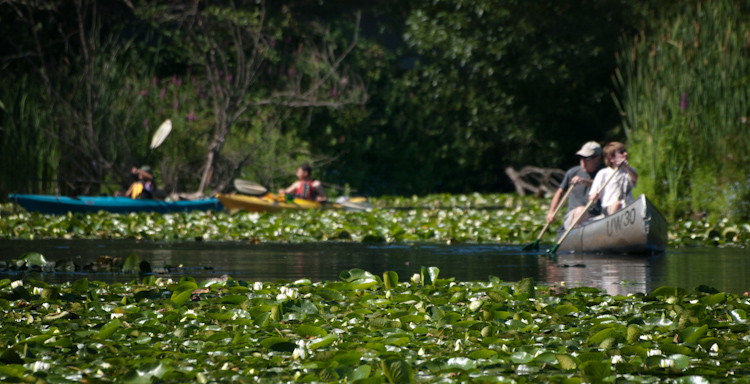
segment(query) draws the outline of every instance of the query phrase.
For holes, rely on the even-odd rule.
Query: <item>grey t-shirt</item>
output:
[[[585,206],[588,202],[589,186],[587,185],[578,184],[574,188],[568,198],[568,212],[576,208],[576,207]],[[598,171],[591,173],[586,172],[580,165],[572,168],[567,171],[559,187],[562,190],[566,191],[570,185],[571,180],[575,175],[585,179],[593,180],[596,174],[601,167],[596,170]],[[598,216],[601,212],[601,205],[599,200],[589,208],[589,217]]]

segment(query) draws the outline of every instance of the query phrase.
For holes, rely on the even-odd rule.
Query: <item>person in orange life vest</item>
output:
[[[305,163],[298,167],[296,173],[298,180],[288,187],[284,189],[279,189],[279,194],[292,195],[295,197],[318,202],[323,202],[327,201],[327,197],[320,181],[311,179],[311,173],[312,169],[310,165]]]
[[[133,182],[125,193],[115,192],[115,196],[126,196],[135,199],[153,199],[156,186],[154,178],[151,169],[148,165],[146,165],[139,168],[135,167],[131,168],[131,175],[137,180]]]

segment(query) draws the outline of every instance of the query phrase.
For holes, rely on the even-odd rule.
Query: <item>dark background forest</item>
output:
[[[504,168],[528,165],[565,169],[577,163],[574,153],[585,141],[624,141],[631,147],[633,160],[644,178],[643,191],[662,199],[672,215],[718,211],[744,202],[748,157],[743,117],[748,114],[746,64],[748,56],[747,2],[494,0],[246,1],[37,1],[1,0],[0,5],[0,115],[2,163],[0,190],[4,199],[10,193],[108,194],[128,184],[130,167],[147,161],[153,167],[162,187],[168,191],[207,194],[230,190],[233,178],[245,178],[275,188],[293,181],[296,165],[306,161],[315,165],[314,176],[326,182],[333,194],[349,192],[368,196],[514,191]],[[165,118],[171,120],[175,129],[161,146],[149,152],[150,137]],[[692,151],[689,141],[700,132],[723,132],[710,149]],[[654,137],[653,126],[693,127],[675,140]],[[715,66],[733,65],[724,80],[711,79],[704,68],[714,67],[709,50],[720,50]],[[660,57],[650,73],[644,57],[658,58],[660,54],[674,55],[674,79],[663,79],[668,60]],[[704,85],[718,81],[730,84],[711,97]],[[703,33],[725,45],[697,44]],[[672,151],[681,154],[668,160],[654,157]],[[722,103],[735,105],[713,114],[710,110]],[[719,115],[727,129],[711,126]],[[719,186],[728,192],[710,202]],[[705,57],[700,74],[692,67]],[[670,54],[660,46],[681,48]],[[643,111],[645,105],[658,105],[654,110]]]

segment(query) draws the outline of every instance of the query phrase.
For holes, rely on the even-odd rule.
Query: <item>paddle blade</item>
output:
[[[534,243],[528,244],[522,248],[522,251],[527,251],[534,250],[538,249],[539,239],[538,239],[533,242]]]
[[[153,149],[161,145],[166,138],[172,130],[172,123],[170,119],[167,119],[161,124],[157,130],[152,138],[150,149]]]
[[[371,211],[374,207],[366,201],[358,202],[347,201],[345,202],[341,202],[340,204],[345,210],[350,211],[358,212],[367,211]]]
[[[257,183],[245,180],[239,179],[235,179],[233,183],[235,188],[238,192],[250,195],[264,195],[268,192],[265,187]]]
[[[555,254],[560,244],[561,243],[559,243],[554,246],[554,247],[549,250],[548,251],[549,254]]]

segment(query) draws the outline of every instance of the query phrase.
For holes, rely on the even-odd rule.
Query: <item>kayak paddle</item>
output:
[[[172,123],[170,119],[167,119],[160,125],[156,131],[153,136],[148,150],[146,155],[140,163],[138,167],[142,166],[148,158],[152,150],[160,146],[171,132],[172,128]]]
[[[551,223],[546,223],[541,232],[533,243],[525,245],[522,249],[522,251],[537,250],[539,249],[539,243],[548,228]],[[575,185],[571,184],[561,200],[558,204],[554,212],[553,216],[556,216],[560,209],[566,201],[575,186]]]
[[[268,192],[265,187],[257,183],[241,179],[234,179],[233,183],[236,190],[240,192],[245,194],[258,196],[260,195],[264,195]]]
[[[581,218],[588,210],[595,200],[589,200],[585,207],[574,219],[571,224],[571,228],[568,228],[561,238],[558,241],[555,246],[548,251],[549,254],[554,254],[560,245],[576,225]],[[615,170],[607,179],[597,192],[597,195],[601,195],[601,194],[604,189],[618,172],[622,166],[622,162]],[[601,198],[601,196],[598,197]]]

